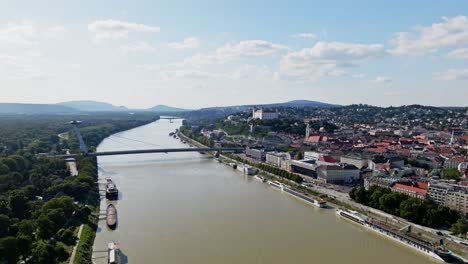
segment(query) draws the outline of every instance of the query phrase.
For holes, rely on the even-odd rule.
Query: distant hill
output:
[[[226,106],[216,107],[210,107],[192,111],[184,114],[188,118],[197,119],[214,118],[218,118],[238,112],[245,111],[257,107],[271,108],[278,107],[310,107],[321,108],[340,107],[340,105],[331,104],[314,101],[304,100],[294,100],[289,102],[265,104],[249,105]]]
[[[70,101],[59,103],[57,104],[60,105],[70,107],[76,109],[80,111],[94,112],[101,111],[129,111],[129,109],[124,106],[115,106],[109,103],[94,101],[84,100],[80,100],[82,101]]]
[[[169,106],[165,105],[157,105],[151,108],[145,110],[147,111],[162,112],[182,112],[191,111],[191,110],[179,108]]]
[[[11,103],[0,103],[0,114],[63,114],[74,113],[79,112],[75,109],[67,106],[51,104],[33,104]]]
[[[294,101],[290,101],[282,103],[277,103],[260,105],[258,106],[269,107],[318,107],[336,107],[340,106],[340,105],[325,103],[316,101],[304,100],[292,100]]]

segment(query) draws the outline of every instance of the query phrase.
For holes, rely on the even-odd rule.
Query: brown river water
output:
[[[98,161],[100,178],[111,177],[120,191],[119,201],[113,201],[118,211],[118,227],[113,231],[107,228],[105,221],[100,221],[94,245],[94,263],[107,263],[107,243],[113,241],[120,242],[123,263],[152,263],[171,264],[192,263],[196,264],[243,263],[266,263],[271,264],[300,263],[419,264],[433,263],[432,259],[412,249],[376,234],[337,216],[332,209],[320,209],[296,199],[214,160],[198,153],[171,153],[167,154],[145,154],[99,157]],[[167,135],[181,125],[180,121],[159,120],[153,123],[108,137],[98,147],[99,151],[172,147],[186,147],[188,146]],[[105,210],[109,202],[104,199],[101,203],[101,210]]]

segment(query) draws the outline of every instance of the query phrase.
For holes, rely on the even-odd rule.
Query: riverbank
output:
[[[101,198],[99,194],[99,187],[96,183],[95,189],[89,192],[85,204],[90,209],[90,213],[88,219],[80,225],[77,245],[73,249],[69,259],[69,264],[78,263],[76,264],[87,263],[92,263],[93,245],[97,229],[98,217],[95,215],[99,214],[99,205]],[[114,134],[148,124],[159,120],[159,117],[145,120],[140,120],[133,122],[129,122],[125,124],[115,125],[85,127],[82,131],[83,136],[88,136],[92,134],[96,140],[99,140],[99,144],[88,146],[92,148],[95,148],[106,138]],[[98,170],[97,161],[95,158],[87,157],[80,157],[77,161],[72,164],[69,164],[69,168],[74,176],[79,176],[81,169],[85,168],[87,174],[96,182],[98,182]],[[61,137],[62,140],[71,140],[71,137]],[[72,137],[72,142],[76,138]]]
[[[227,165],[233,162],[240,162],[257,168],[260,174],[266,178],[270,179],[274,179],[291,186],[294,190],[323,198],[333,207],[342,207],[362,213],[364,215],[373,217],[373,218],[387,222],[391,226],[397,229],[400,229],[408,225],[415,226],[413,233],[416,236],[420,237],[420,239],[434,241],[432,235],[436,230],[431,233],[427,233],[425,234],[423,229],[418,229],[419,225],[405,221],[401,221],[401,219],[397,222],[388,221],[388,215],[383,212],[371,213],[370,208],[364,208],[361,206],[356,206],[352,201],[348,202],[336,199],[325,193],[322,193],[300,185],[296,182],[266,171],[261,169],[260,163],[254,163],[247,160],[244,160],[238,156],[233,157],[229,155],[220,155],[219,160]],[[449,243],[448,249],[452,250],[454,257],[458,258],[460,263],[467,263],[466,255],[459,255],[461,252],[454,245]],[[179,132],[179,137],[198,147],[207,147],[200,143],[187,137],[181,132]],[[372,209],[374,212],[376,209]]]

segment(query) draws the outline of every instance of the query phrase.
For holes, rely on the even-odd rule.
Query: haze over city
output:
[[[192,109],[209,106],[284,102],[289,100],[304,99],[339,104],[363,103],[381,106],[415,104],[442,106],[466,106],[468,95],[468,18],[462,11],[468,9],[468,3],[464,1],[437,1],[428,5],[426,1],[290,1],[281,3],[269,1],[236,1],[236,3],[215,1],[20,1],[0,1],[0,66],[1,102],[52,103],[74,100],[95,100],[135,108],[145,108],[160,104]]]

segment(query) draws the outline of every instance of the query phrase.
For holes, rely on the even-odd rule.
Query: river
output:
[[[111,177],[117,185],[121,193],[118,201],[113,201],[118,211],[118,228],[113,231],[108,229],[104,221],[99,222],[94,247],[94,263],[107,263],[105,250],[109,241],[116,241],[120,243],[125,263],[156,263],[171,264],[192,263],[196,264],[243,263],[298,263],[423,264],[434,262],[431,258],[365,229],[344,219],[338,218],[333,210],[316,208],[281,192],[269,186],[198,153],[172,153],[168,154],[146,154],[98,157],[99,178]],[[159,120],[153,123],[108,137],[98,147],[99,151],[169,147],[188,147],[167,134],[182,125],[180,121]],[[101,201],[101,210],[105,210],[109,201]]]

